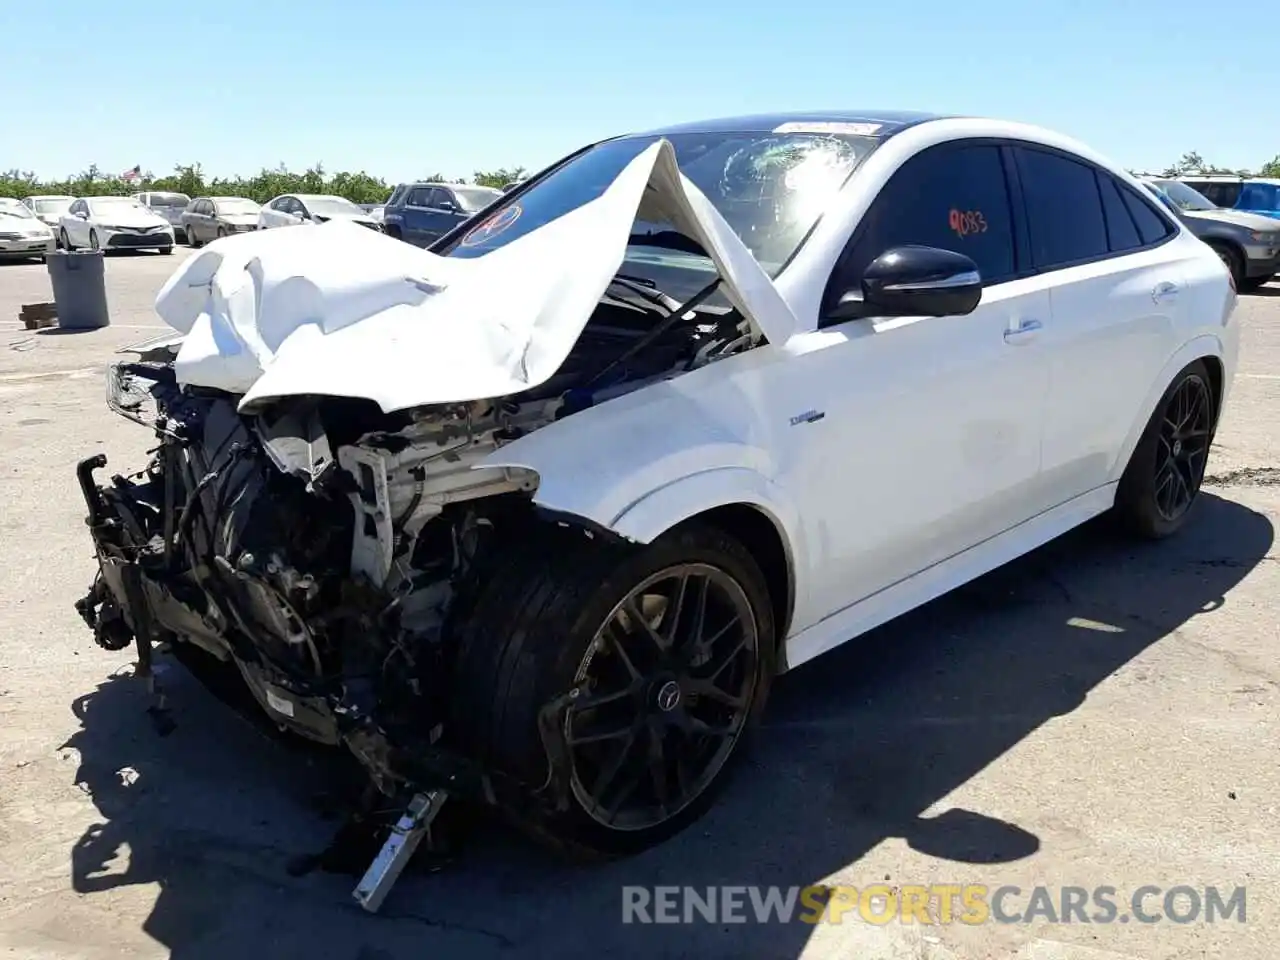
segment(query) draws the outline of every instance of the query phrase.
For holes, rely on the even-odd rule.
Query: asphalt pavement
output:
[[[112,326],[94,332],[26,331],[17,321],[19,304],[52,298],[43,266],[0,264],[0,820],[0,947],[21,960],[136,957],[388,960],[392,958],[595,957],[1104,960],[1210,957],[1274,960],[1280,912],[1280,665],[1280,576],[1274,544],[1280,498],[1280,284],[1240,299],[1243,358],[1196,517],[1178,538],[1136,546],[1094,523],[781,679],[753,754],[714,811],[688,831],[644,856],[600,868],[568,868],[495,823],[475,824],[460,860],[442,871],[407,873],[378,917],[363,914],[350,898],[354,878],[321,872],[291,877],[289,862],[324,846],[336,825],[324,810],[325,762],[258,734],[175,667],[163,673],[177,728],[161,737],[146,712],[147,694],[130,676],[130,654],[99,651],[71,605],[87,588],[95,566],[72,469],[78,459],[101,450],[119,471],[142,467],[151,435],[105,409],[101,371],[119,347],[166,332],[151,308],[156,292],[187,251],[109,257],[106,266]],[[1020,887],[1019,912],[1035,887],[1115,888],[1122,903],[1141,887],[1245,890],[1246,917],[1136,922],[1006,922],[878,925],[851,914],[844,922],[623,924],[623,886],[803,885],[821,882],[890,888],[951,884]]]

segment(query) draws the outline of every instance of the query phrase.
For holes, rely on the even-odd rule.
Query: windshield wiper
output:
[[[656,232],[631,234],[628,239],[628,244],[642,245],[684,252],[704,257],[709,256],[704,248],[698,243],[685,235],[673,230],[660,230]]]
[[[635,277],[617,273],[610,281],[610,286],[619,286],[634,293],[647,303],[661,308],[665,314],[670,314],[679,308],[679,302],[662,292],[653,281],[646,278]]]

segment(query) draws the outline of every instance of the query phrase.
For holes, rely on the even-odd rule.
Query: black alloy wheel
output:
[[[1119,483],[1115,504],[1115,516],[1132,532],[1146,539],[1161,539],[1174,533],[1186,522],[1199,494],[1217,425],[1218,403],[1213,391],[1207,361],[1198,359],[1181,371],[1165,390],[1136,445]]]
[[[1213,401],[1208,385],[1203,378],[1192,376],[1183,380],[1169,399],[1164,411],[1159,429],[1153,486],[1155,506],[1161,517],[1168,522],[1176,522],[1189,510],[1197,495],[1204,475],[1208,452],[1213,433]]]
[[[594,635],[574,679],[574,689],[581,691],[564,718],[564,734],[572,759],[571,789],[585,813],[606,829],[621,831],[647,830],[670,820],[696,800],[717,777],[747,724],[759,678],[758,634],[755,614],[744,588],[724,571],[707,563],[688,563],[665,568],[644,579],[620,601]]]

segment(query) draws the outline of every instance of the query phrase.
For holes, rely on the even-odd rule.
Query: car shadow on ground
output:
[[[814,929],[806,924],[623,925],[622,885],[807,884],[854,863],[881,841],[897,837],[942,862],[1003,863],[1036,853],[1040,840],[1028,831],[973,809],[921,814],[1051,719],[1074,710],[1098,683],[1192,618],[1214,616],[1228,592],[1269,552],[1275,533],[1267,517],[1207,492],[1182,535],[1159,544],[1133,544],[1097,521],[782,678],[753,752],[711,814],[657,850],[604,867],[568,868],[500,827],[486,823],[474,833],[461,860],[441,873],[407,872],[378,916],[364,915],[349,897],[353,879],[319,872],[295,878],[286,871],[290,858],[322,847],[335,827],[317,812],[315,797],[327,784],[326,763],[309,750],[291,750],[254,732],[176,667],[165,674],[178,726],[160,737],[144,710],[149,701],[138,683],[113,677],[74,704],[82,726],[67,744],[81,755],[77,781],[92,795],[102,818],[71,851],[74,888],[86,896],[126,884],[156,884],[159,892],[143,930],[181,960],[259,955],[374,960],[413,956],[798,957]],[[103,869],[128,844],[128,868]],[[938,874],[954,880],[955,869],[940,863]]]

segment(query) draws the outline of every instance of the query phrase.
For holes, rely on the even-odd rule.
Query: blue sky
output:
[[[454,177],[502,166],[540,167],[593,138],[701,117],[792,109],[883,107],[980,114],[1035,122],[1077,136],[1130,168],[1159,168],[1191,149],[1218,165],[1255,167],[1280,153],[1280,54],[1272,21],[1259,13],[1214,17],[1203,0],[1093,0],[905,0],[881,4],[828,0],[642,0],[632,3],[497,0],[444,6],[395,0],[229,0],[114,3],[9,3],[6,27],[6,95],[0,165],[59,177],[95,164],[114,173],[138,163],[160,175],[179,163],[201,162],[207,174],[250,174],[265,166],[365,170],[393,181],[441,172]]]

